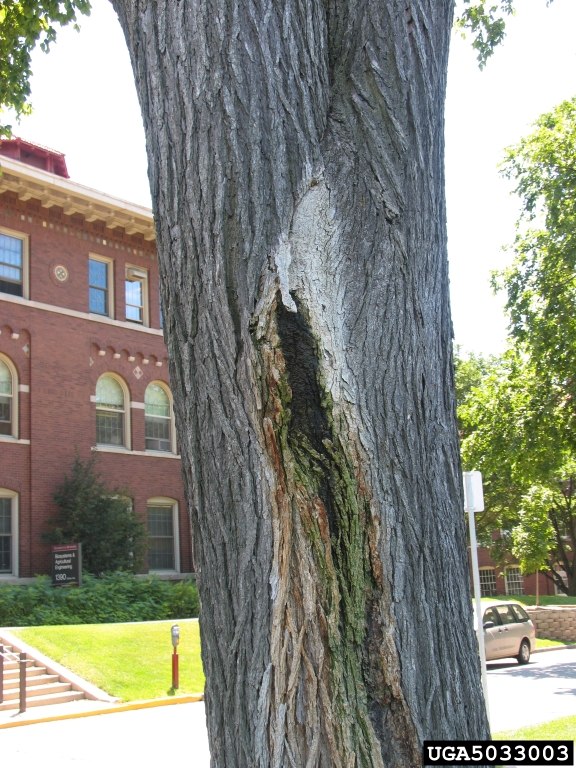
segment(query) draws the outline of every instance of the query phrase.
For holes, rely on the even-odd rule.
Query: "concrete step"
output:
[[[54,683],[59,682],[59,676],[55,674],[52,675],[48,674],[41,675],[27,676],[26,681],[26,690],[30,688]],[[5,692],[12,689],[19,689],[19,677],[15,677],[4,681],[4,690]]]
[[[26,675],[27,679],[32,678],[30,677],[41,675],[46,673],[46,668],[42,666],[32,666],[26,668]],[[3,672],[5,681],[12,679],[19,679],[19,668],[14,668]]]
[[[44,695],[28,699],[26,703],[27,708],[55,704],[66,703],[72,701],[77,701],[84,698],[84,693],[80,691],[70,691],[60,693]],[[19,709],[19,698],[6,701],[0,705],[0,711],[15,709]]]
[[[4,661],[4,672],[15,669],[19,669],[20,662],[16,661],[7,661],[9,662]],[[29,667],[34,666],[34,659],[26,659],[26,666]]]
[[[56,682],[43,685],[30,687],[26,686],[26,697],[27,701],[35,697],[54,694],[66,692],[71,690],[71,684],[63,682]],[[4,691],[4,701],[6,701],[19,698],[19,688],[11,688]]]

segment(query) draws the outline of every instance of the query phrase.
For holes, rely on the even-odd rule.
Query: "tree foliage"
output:
[[[539,118],[532,133],[507,151],[502,173],[516,182],[515,190],[522,200],[522,212],[514,245],[515,259],[510,267],[493,278],[495,288],[503,288],[507,294],[506,308],[510,318],[510,349],[490,369],[482,371],[482,380],[458,406],[465,468],[480,469],[484,475],[488,510],[483,519],[484,531],[498,526],[505,533],[492,547],[494,556],[501,561],[510,552],[519,560],[524,571],[539,569],[545,560],[549,567],[566,571],[569,594],[576,594],[573,554],[576,546],[576,516],[574,511],[576,472],[576,377],[573,370],[576,355],[576,194],[576,98],[564,102]],[[462,363],[456,368],[462,387],[467,387],[470,375]],[[560,590],[567,590],[557,573],[552,575]],[[474,358],[465,365],[479,368]]]
[[[568,594],[576,594],[576,584],[572,555],[576,541],[576,516],[574,507],[576,482],[572,437],[567,435],[563,423],[563,406],[561,393],[546,386],[538,372],[526,357],[511,349],[500,359],[493,362],[479,386],[473,387],[458,411],[462,440],[462,457],[465,470],[480,470],[483,475],[487,509],[478,520],[479,540],[491,547],[493,559],[503,564],[511,553],[518,560],[524,572],[532,572],[546,565],[553,571],[552,577],[560,590],[567,591],[557,571],[564,570],[568,578]],[[503,532],[496,541],[491,541],[490,534],[496,528]]]
[[[126,488],[108,488],[102,481],[95,468],[95,456],[85,463],[77,455],[70,471],[52,497],[59,508],[57,517],[48,521],[52,526],[52,530],[43,534],[43,540],[55,543],[82,543],[83,569],[97,576],[116,571],[136,572],[141,568],[147,544],[147,533],[145,524],[135,513],[132,507],[130,491]]]
[[[2,0],[0,7],[0,113],[6,108],[13,108],[17,118],[30,112],[30,98],[31,57],[32,51],[38,43],[44,52],[48,52],[51,44],[56,40],[57,28],[71,23],[79,30],[77,22],[78,14],[90,15],[90,0]],[[0,137],[10,135],[11,125],[0,126]]]
[[[546,387],[552,388],[561,400],[564,428],[576,448],[576,377],[574,373],[574,361],[576,353],[576,154],[576,96],[538,118],[535,131],[516,146],[508,149],[503,172],[517,182],[516,193],[521,197],[523,206],[522,223],[526,228],[518,233],[514,247],[516,257],[511,267],[494,278],[495,285],[506,289],[512,339],[530,359]]]

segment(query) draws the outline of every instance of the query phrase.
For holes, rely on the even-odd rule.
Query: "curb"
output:
[[[16,722],[0,724],[0,729],[4,729],[42,723],[81,718],[99,715],[103,715],[149,708],[197,702],[204,700],[204,693],[181,696],[177,698],[169,698],[154,700],[148,700],[126,704],[113,706],[107,709],[103,709],[50,716],[24,720]]]

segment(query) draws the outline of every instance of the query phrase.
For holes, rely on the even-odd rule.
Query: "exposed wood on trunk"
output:
[[[443,162],[443,107],[453,0],[327,0],[207,0],[114,0],[128,43],[144,119],[157,232],[167,346],[199,582],[208,728],[214,768],[416,767],[423,738],[484,738],[488,736],[468,589],[467,556],[455,414],[447,272]]]

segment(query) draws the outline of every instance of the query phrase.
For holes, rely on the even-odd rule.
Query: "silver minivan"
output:
[[[536,630],[526,611],[517,603],[506,602],[490,604],[485,608],[483,616],[484,640],[487,661],[511,657],[515,657],[519,664],[527,664],[536,645]],[[483,608],[487,603],[482,603]]]

